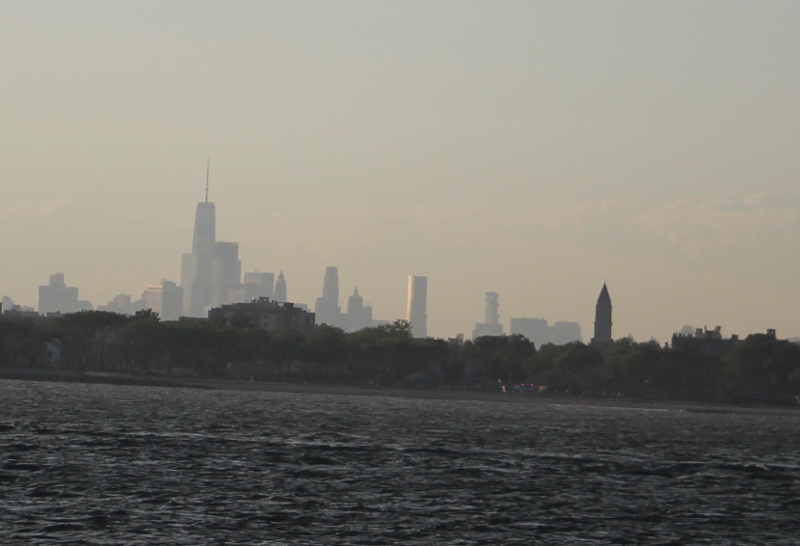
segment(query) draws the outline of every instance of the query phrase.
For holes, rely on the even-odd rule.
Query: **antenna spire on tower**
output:
[[[207,175],[206,179],[205,196],[205,202],[207,205],[208,201],[209,183],[210,165],[210,158],[208,158],[207,165]]]

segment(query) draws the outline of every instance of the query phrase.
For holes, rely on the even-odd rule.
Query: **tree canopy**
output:
[[[637,343],[625,337],[602,349],[578,342],[559,346],[548,344],[538,348],[522,335],[486,336],[463,342],[430,338],[414,339],[408,321],[399,321],[350,333],[324,324],[311,333],[285,332],[273,334],[245,323],[189,319],[168,322],[160,320],[157,313],[147,310],[132,316],[94,310],[68,314],[46,321],[0,318],[0,367],[33,367],[45,365],[45,345],[59,348],[59,369],[274,381],[293,381],[387,387],[400,386],[495,389],[526,382],[549,387],[549,391],[591,395],[717,401],[756,393],[760,396],[793,397],[800,392],[800,346],[768,335],[752,335],[738,343],[726,357],[720,358],[683,345],[676,348],[661,347],[655,343]]]

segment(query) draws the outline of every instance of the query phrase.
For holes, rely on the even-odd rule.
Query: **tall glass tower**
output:
[[[215,241],[215,205],[206,201],[197,204],[193,236],[192,252],[182,254],[181,284],[183,288],[183,309],[187,316],[196,317],[204,317],[204,308],[210,305],[212,294],[212,264]]]
[[[427,337],[427,316],[426,312],[427,290],[427,277],[422,276],[410,275],[408,283],[407,321],[409,321],[413,337],[418,338],[422,338]]]

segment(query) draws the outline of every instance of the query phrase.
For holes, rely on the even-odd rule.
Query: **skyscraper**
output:
[[[255,271],[253,272],[246,272],[244,275],[245,301],[249,301],[261,297],[274,298],[275,274]]]
[[[427,316],[426,312],[427,290],[427,277],[411,275],[409,276],[408,285],[407,318],[410,324],[413,337],[420,338],[427,337]]]
[[[547,319],[535,318],[512,318],[510,321],[510,333],[523,335],[526,337],[538,347],[548,343],[556,345],[562,345],[577,341],[581,341],[581,332],[579,323],[564,321],[557,321],[552,325],[548,325]]]
[[[287,287],[283,272],[282,270],[281,270],[276,281],[274,291],[274,300],[277,302],[286,302],[288,298],[287,297]]]
[[[343,328],[348,332],[354,332],[372,326],[372,307],[368,305],[364,305],[363,297],[359,293],[356,285],[353,295],[348,297],[347,311],[343,318]]]
[[[592,344],[606,344],[612,342],[612,307],[610,297],[605,282],[596,303],[596,310],[594,326],[594,336],[592,340]]]
[[[241,288],[241,263],[238,257],[238,243],[217,241],[213,246],[211,266],[211,306],[216,307],[236,301],[238,292]]]
[[[183,290],[173,282],[164,279],[161,284],[155,285],[149,285],[144,292],[143,297],[145,307],[157,312],[163,320],[179,320],[182,310],[182,302]]]
[[[578,341],[579,343],[581,340],[581,335],[580,324],[576,322],[564,321],[556,321],[551,328],[551,342],[556,345],[562,345]]]
[[[317,324],[327,324],[332,326],[341,327],[342,318],[341,309],[338,303],[339,299],[339,292],[338,271],[336,267],[332,266],[328,266],[325,272],[322,297],[317,298],[315,305],[315,314]]]
[[[105,311],[128,315],[133,315],[138,310],[131,296],[127,294],[118,294],[104,306],[98,306],[96,310]],[[182,288],[181,291],[181,299],[180,304],[182,310]],[[146,305],[144,301],[141,301],[142,305]]]
[[[215,204],[208,202],[206,192],[206,201],[197,203],[193,236],[192,252],[183,254],[182,258],[181,279],[181,284],[183,288],[183,310],[187,316],[196,317],[204,317],[212,299],[212,264],[215,241]]]
[[[192,254],[205,254],[210,255],[216,240],[215,219],[215,204],[207,201],[197,203],[193,237]]]
[[[181,313],[185,312],[188,317],[206,317],[209,308],[229,303],[236,298],[241,289],[241,263],[238,259],[238,243],[216,241],[215,216],[215,204],[208,202],[208,179],[209,173],[207,169],[205,200],[197,204],[193,236],[192,252],[182,255],[181,284],[183,291],[183,302]]]
[[[495,292],[486,292],[485,297],[485,323],[490,324],[499,324],[499,316],[498,312],[499,306],[499,295]]]
[[[500,324],[498,311],[499,305],[499,295],[495,292],[486,292],[485,299],[485,319],[484,323],[476,323],[472,334],[473,339],[483,336],[499,336],[503,335],[503,326]]]
[[[548,324],[548,320],[541,318],[510,318],[510,331],[511,335],[522,335],[528,338],[538,348],[547,343],[552,342],[552,328]]]
[[[49,285],[39,285],[39,296],[38,309],[39,313],[44,314],[57,312],[64,313],[72,313],[80,310],[77,287],[69,287],[65,285],[63,273],[57,272],[49,276]]]

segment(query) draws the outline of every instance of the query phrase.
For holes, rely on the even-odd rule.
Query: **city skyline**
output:
[[[443,337],[470,332],[484,315],[483,293],[499,293],[503,318],[538,317],[578,323],[588,342],[598,288],[605,278],[614,297],[614,337],[667,340],[684,325],[722,327],[723,336],[776,329],[780,337],[798,336],[800,246],[800,109],[800,68],[791,54],[800,46],[800,4],[781,2],[562,3],[358,2],[221,2],[152,4],[81,2],[69,6],[35,1],[0,5],[1,66],[7,78],[0,107],[0,154],[4,192],[0,212],[1,293],[35,308],[38,287],[58,271],[94,305],[181,277],[181,253],[189,251],[196,203],[202,201],[207,159],[211,155],[211,200],[216,203],[217,240],[237,242],[242,271],[284,272],[290,300],[314,305],[326,266],[337,265],[342,295],[357,290],[373,304],[375,317],[404,318],[407,276],[416,271],[429,277],[428,335]]]
[[[209,188],[207,178],[205,200],[197,203],[192,241],[192,253],[183,253],[181,278],[185,284],[179,286],[165,278],[159,285],[146,285],[140,300],[132,302],[131,295],[119,293],[105,305],[77,299],[79,287],[65,287],[63,271],[51,274],[48,285],[40,285],[37,309],[42,314],[55,311],[58,305],[70,312],[95,308],[129,314],[140,308],[159,309],[165,320],[176,320],[179,316],[206,317],[211,309],[264,296],[277,301],[289,301],[282,269],[273,288],[274,273],[257,271],[241,273],[241,262],[237,261],[238,243],[216,241],[215,203],[207,201]],[[365,307],[356,285],[353,295],[347,298],[346,312],[342,311],[337,266],[326,266],[321,296],[315,299],[316,322],[342,328],[350,332],[391,321],[372,319],[372,306]],[[573,341],[583,341],[579,322],[558,321],[550,327],[547,320],[529,315],[509,318],[508,334],[521,334],[540,345],[545,343],[564,344]],[[416,323],[422,326],[412,330],[415,337],[428,337],[427,306],[427,276],[409,275],[404,319],[412,323],[412,315],[417,317]],[[611,302],[605,281],[595,306],[594,337],[586,342],[603,344],[627,336],[611,334]],[[484,322],[475,324],[471,338],[483,335],[503,335],[505,327],[498,314],[499,293],[491,291],[485,293]],[[166,290],[172,291],[170,311],[161,307]],[[127,298],[127,306],[115,308],[118,298]],[[439,337],[464,336],[465,332],[453,332]],[[697,326],[683,324],[680,331],[692,330]],[[201,296],[194,296],[199,278]],[[300,306],[309,307],[308,303],[297,301]],[[175,310],[182,304],[182,313]],[[206,264],[199,267],[205,257]]]

